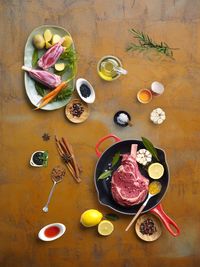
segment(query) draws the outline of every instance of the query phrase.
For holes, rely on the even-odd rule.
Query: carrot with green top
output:
[[[41,100],[41,101],[40,105],[36,108],[33,110],[37,110],[48,104],[51,100],[53,100],[64,87],[66,87],[67,83],[67,81],[65,81],[63,82],[52,91],[48,94],[44,96]]]

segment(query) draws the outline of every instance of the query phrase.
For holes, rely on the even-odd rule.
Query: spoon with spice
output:
[[[159,193],[160,193],[162,186],[160,182],[156,181],[149,183],[149,187],[148,189],[149,193],[147,198],[145,202],[142,205],[131,221],[125,230],[126,231],[130,230],[129,229],[138,217],[143,210],[147,204],[150,198],[158,194]]]
[[[51,178],[53,181],[53,186],[49,194],[48,199],[46,204],[43,208],[44,213],[45,212],[48,212],[48,206],[50,202],[52,196],[55,189],[55,187],[57,184],[57,183],[61,182],[63,178],[65,175],[65,171],[62,167],[58,166],[57,166],[52,169]]]

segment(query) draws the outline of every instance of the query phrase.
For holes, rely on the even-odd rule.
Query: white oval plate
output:
[[[43,34],[46,29],[50,29],[51,30],[53,34],[59,34],[61,37],[67,35],[71,36],[69,32],[64,29],[64,28],[52,25],[44,25],[34,29],[31,33],[28,38],[25,46],[24,57],[24,65],[28,67],[32,67],[32,56],[34,51],[34,47],[32,41],[34,35],[37,34]],[[26,93],[30,101],[33,105],[37,107],[40,100],[41,100],[42,96],[39,95],[35,87],[35,83],[33,79],[29,77],[28,73],[24,72],[24,77]],[[50,103],[40,109],[47,110],[53,110],[58,109],[64,106],[70,101],[71,97],[70,97],[65,100],[59,101],[58,101]],[[75,78],[68,83],[68,86],[73,88],[74,91],[75,83]],[[70,76],[68,72],[67,72],[62,76],[62,80],[67,80]],[[74,42],[72,45],[75,50]]]
[[[60,237],[65,233],[66,229],[65,225],[61,223],[54,223],[47,225],[40,230],[38,234],[39,239],[41,239],[43,241],[52,241],[59,238]],[[57,236],[50,238],[49,238],[44,235],[44,231],[48,228],[52,226],[58,226],[56,227],[60,228],[60,232]]]
[[[85,102],[89,104],[93,103],[95,100],[95,92],[93,86],[86,80],[82,78],[78,78],[80,79],[77,79],[76,84],[76,89],[81,99]],[[82,96],[81,91],[80,93],[80,88],[82,84],[84,84],[88,86],[91,92],[90,96],[86,98]]]

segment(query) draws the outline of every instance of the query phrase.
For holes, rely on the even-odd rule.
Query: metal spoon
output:
[[[159,193],[160,193],[162,187],[160,183],[160,182],[155,181],[153,182],[149,185],[149,193],[147,199],[145,201],[140,208],[131,221],[125,230],[126,231],[130,230],[129,229],[138,217],[143,210],[147,204],[150,198],[158,194]],[[150,188],[152,187],[150,186],[156,183],[158,186],[158,191],[154,193],[152,193],[154,192],[150,193],[151,192]]]
[[[48,199],[46,204],[43,208],[44,213],[45,212],[48,212],[48,206],[50,202],[52,195],[55,189],[56,184],[62,181],[63,177],[64,176],[60,176],[55,178],[53,176],[52,179],[54,183],[52,188],[49,194]]]

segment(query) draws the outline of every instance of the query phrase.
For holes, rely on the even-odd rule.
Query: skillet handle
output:
[[[175,237],[179,235],[180,235],[180,230],[177,225],[164,211],[160,203],[159,205],[158,205],[154,208],[150,210],[150,212],[157,215],[162,221],[166,228],[171,234],[172,235]],[[173,227],[173,228],[171,227],[172,225]],[[175,229],[176,231],[173,230]]]
[[[99,140],[95,147],[96,154],[98,158],[100,158],[102,153],[99,151],[99,146],[106,140],[110,138],[114,138],[115,142],[118,142],[122,140],[113,134],[110,134],[104,137]]]

